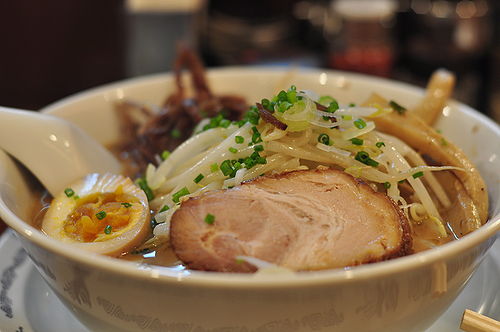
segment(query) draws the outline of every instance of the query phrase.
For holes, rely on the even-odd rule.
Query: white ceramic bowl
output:
[[[45,236],[26,222],[33,214],[34,200],[31,179],[8,157],[0,150],[0,215],[16,232],[46,282],[83,323],[97,331],[119,330],[166,331],[422,331],[440,316],[460,292],[494,241],[500,225],[500,129],[494,122],[463,104],[451,101],[437,124],[447,137],[463,148],[479,168],[489,187],[491,220],[480,229],[459,240],[429,251],[389,261],[342,270],[311,272],[277,277],[198,272],[182,272],[150,267],[138,267],[131,263],[78,251]],[[344,102],[360,102],[373,91],[411,107],[423,95],[423,90],[403,84],[381,79],[332,71],[306,70],[292,73],[277,69],[253,68],[229,68],[209,72],[209,79],[215,93],[240,93],[252,101],[272,95],[277,87],[281,88],[293,83],[298,87],[332,95]],[[72,96],[50,106],[43,110],[73,121],[105,144],[114,143],[120,136],[113,104],[115,100],[125,98],[158,104],[174,89],[171,75],[156,75],[109,85]]]

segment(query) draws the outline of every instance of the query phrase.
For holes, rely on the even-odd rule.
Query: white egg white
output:
[[[148,201],[144,191],[139,188],[128,178],[120,175],[108,174],[90,174],[80,181],[68,186],[73,190],[78,197],[83,198],[88,195],[98,193],[115,192],[120,185],[124,193],[132,196],[136,198],[138,202],[134,203],[134,208],[128,225],[119,231],[113,232],[106,236],[101,236],[93,242],[82,242],[75,239],[67,234],[64,228],[66,219],[75,209],[78,205],[78,200],[74,196],[68,197],[65,192],[62,192],[54,198],[42,222],[42,231],[51,237],[63,242],[68,243],[88,251],[110,256],[119,256],[127,252],[144,241],[146,236],[150,233],[150,214]]]

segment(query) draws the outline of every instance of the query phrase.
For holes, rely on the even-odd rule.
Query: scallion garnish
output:
[[[391,187],[391,183],[387,182],[384,182],[383,184],[385,189],[389,189]]]
[[[196,183],[199,183],[204,177],[204,175],[200,173],[193,181]]]
[[[212,225],[215,221],[215,216],[209,213],[205,216],[204,222],[210,225]]]
[[[261,102],[262,106],[267,110],[272,113],[274,112],[274,103],[267,99],[262,99]]]
[[[249,110],[249,111],[246,112],[242,120],[238,122],[239,126],[241,127],[244,123],[248,122],[254,125],[257,125],[259,121],[260,117],[258,109],[256,106],[251,106]]]
[[[64,191],[65,194],[68,198],[73,196],[75,193],[73,189],[71,188],[66,188]]]
[[[263,145],[255,145],[254,147],[254,151],[259,152],[263,151],[264,150]]]
[[[392,100],[389,101],[389,106],[393,109],[400,114],[403,114],[406,110],[406,108],[405,108],[394,101]]]
[[[353,122],[355,126],[359,129],[362,129],[366,127],[366,122],[362,119],[360,118],[358,119]]]
[[[253,136],[252,134],[252,139],[251,143],[253,143],[253,144],[262,142],[261,135],[257,128],[254,126],[253,128],[252,126]]]
[[[167,205],[165,205],[157,212],[160,213],[168,210],[171,208]]]
[[[368,153],[364,151],[360,151],[356,153],[355,159],[369,166],[376,167],[380,164],[379,163],[371,158],[370,157]]]
[[[172,130],[171,133],[170,133],[173,138],[180,138],[181,136],[181,131],[178,129],[176,128]]]
[[[329,145],[330,143],[330,139],[328,135],[326,134],[320,134],[318,137],[318,142],[323,144],[325,145]]]
[[[364,141],[365,140],[357,138],[353,138],[349,140],[351,141],[353,145],[357,145],[359,146],[363,145]]]
[[[220,168],[221,172],[226,176],[227,176],[231,174],[233,170],[230,160],[225,160],[221,163]]]
[[[123,202],[120,204],[126,208],[130,208],[132,205],[132,204],[127,202]]]
[[[172,201],[176,203],[179,203],[180,197],[190,194],[189,189],[188,191],[187,187],[184,187],[177,192],[172,195]]]
[[[238,144],[242,144],[244,141],[244,137],[240,136],[235,136],[235,142]]]
[[[333,101],[331,101],[327,109],[326,108],[326,112],[333,113],[339,109],[339,107],[338,103],[334,98]]]
[[[107,225],[104,229],[104,233],[106,234],[110,234],[112,230],[112,226],[111,225]]]
[[[162,160],[166,160],[170,155],[170,152],[168,150],[164,150],[161,154],[161,158]]]
[[[238,151],[239,150],[233,147],[230,147],[228,150],[232,153],[237,153]]]
[[[222,119],[219,124],[219,126],[223,128],[227,128],[231,125],[231,121],[227,119]]]
[[[381,148],[381,147],[386,145],[385,144],[384,142],[378,142],[374,145],[376,145],[376,147]]]
[[[154,194],[152,190],[149,186],[145,178],[140,178],[136,180],[136,184],[144,191],[147,197],[148,201],[150,201],[154,199]]]
[[[106,213],[105,211],[101,211],[95,214],[95,215],[97,219],[101,220],[105,218],[106,217]]]
[[[415,179],[416,179],[423,176],[425,174],[421,171],[415,173],[411,176]]]
[[[217,164],[218,163],[213,163],[215,164],[210,165],[210,169],[212,173],[215,172],[219,170],[219,168]]]

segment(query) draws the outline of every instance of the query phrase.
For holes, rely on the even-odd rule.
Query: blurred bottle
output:
[[[205,63],[210,66],[225,65],[261,63],[281,61],[294,57],[301,52],[298,37],[298,24],[293,15],[293,9],[298,0],[283,0],[243,2],[236,3],[230,0],[212,0],[206,1],[198,19],[197,31],[199,48]]]
[[[394,62],[394,43],[391,29],[394,23],[393,17],[397,6],[394,0],[336,0],[331,2],[332,15],[331,20],[338,22],[337,29],[333,29],[327,38],[329,42],[328,66],[337,69],[360,72],[380,76],[390,76]]]
[[[456,98],[485,112],[489,108],[487,94],[491,93],[492,75],[492,49],[493,23],[491,1],[483,0],[407,0],[401,2],[400,12],[397,19],[398,37],[401,52],[396,75],[411,82],[423,85],[429,76],[436,68],[444,67],[454,72],[457,76],[457,83],[455,91]]]

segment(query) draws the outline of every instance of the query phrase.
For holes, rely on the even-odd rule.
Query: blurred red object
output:
[[[343,52],[335,53],[330,54],[328,64],[330,67],[349,71],[353,71],[365,73],[373,75],[387,77],[391,72],[394,61],[393,51],[387,47],[380,47],[375,46],[371,47],[353,47],[348,49]]]
[[[328,65],[333,68],[350,71],[355,71],[380,76],[390,76],[394,62],[394,50],[391,29],[393,17],[397,4],[391,0],[359,0],[355,1],[343,0],[332,1],[333,20],[337,20],[338,30],[330,38],[330,49],[328,57]]]

